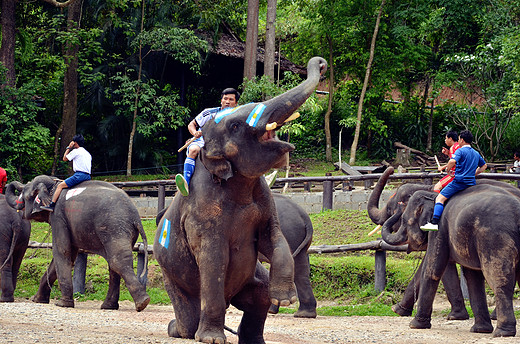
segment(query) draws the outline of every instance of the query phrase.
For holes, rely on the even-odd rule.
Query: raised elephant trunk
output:
[[[381,194],[388,180],[390,175],[394,173],[394,168],[390,166],[385,170],[383,174],[379,179],[372,192],[370,196],[367,204],[367,208],[369,216],[374,223],[381,225],[388,219],[389,215],[387,214],[386,207],[382,209],[379,209],[378,206]]]
[[[13,181],[6,186],[6,191],[5,195],[6,197],[6,201],[9,205],[10,206],[16,210],[20,210],[24,209],[24,200],[22,195],[22,191],[25,185],[19,182],[15,181]],[[19,191],[19,195],[16,195],[15,191]]]
[[[392,228],[401,218],[405,204],[400,204],[397,209],[396,213],[394,214],[383,223],[381,231],[382,237],[385,242],[391,245],[401,245],[406,243],[408,238],[407,233],[405,226],[401,226],[397,232],[393,233]]]

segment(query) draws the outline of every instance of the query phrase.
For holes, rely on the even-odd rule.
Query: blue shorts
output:
[[[84,181],[88,180],[92,179],[91,178],[90,174],[83,172],[75,172],[73,176],[70,177],[65,180],[66,185],[70,188]]]
[[[449,199],[450,198],[456,193],[461,191],[473,185],[464,184],[466,183],[458,182],[457,180],[453,180],[453,181],[446,186],[446,187],[441,190],[440,194]]]

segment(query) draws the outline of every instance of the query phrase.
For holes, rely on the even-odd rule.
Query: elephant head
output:
[[[417,191],[423,190],[428,191],[433,191],[433,186],[429,185],[410,183],[406,183],[398,187],[394,193],[383,208],[379,209],[378,206],[381,194],[390,176],[394,171],[394,167],[388,167],[379,179],[370,196],[367,205],[367,210],[370,218],[375,224],[382,225],[393,215],[398,212],[400,207],[405,208],[411,196]],[[392,229],[397,230],[397,226]]]
[[[437,193],[432,191],[418,190],[408,199],[408,204],[400,203],[396,212],[389,219],[385,221],[382,227],[381,232],[383,240],[389,244],[394,245],[399,245],[408,244],[408,250],[413,251],[426,250],[427,244],[428,234],[420,229],[420,226],[430,221],[433,213],[434,203]],[[393,230],[395,225],[399,225],[397,231]]]
[[[271,168],[283,166],[286,161],[286,154],[294,149],[294,146],[277,138],[275,131],[291,118],[294,113],[314,91],[322,74],[326,71],[327,63],[322,57],[314,57],[309,61],[307,69],[307,79],[299,85],[283,94],[262,103],[251,103],[222,111],[201,129],[206,143],[200,154],[201,160],[208,171],[220,179],[227,180],[237,173],[247,178],[257,178],[261,176]]]
[[[50,213],[46,211],[40,211],[39,208],[40,204],[49,204],[51,200],[50,192],[57,182],[57,179],[45,175],[41,175],[36,177],[30,182],[25,185],[16,181],[8,184],[6,188],[6,201],[11,207],[18,211],[23,211],[23,218],[30,220],[34,220],[40,222],[48,222]]]

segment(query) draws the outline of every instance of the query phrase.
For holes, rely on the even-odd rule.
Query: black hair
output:
[[[76,134],[72,139],[72,141],[76,142],[80,147],[83,147],[85,142],[84,139],[84,137],[80,134]]]
[[[457,132],[451,130],[447,132],[446,135],[447,138],[451,138],[454,142],[458,141],[459,137]]]
[[[236,89],[232,88],[227,88],[223,90],[221,94],[221,98],[225,96],[223,95],[233,94],[235,95],[235,99],[237,103],[240,97],[240,94]]]
[[[516,151],[514,154],[514,156],[519,157],[520,157],[520,152]]]
[[[474,138],[472,134],[469,130],[464,130],[460,132],[459,137],[463,139],[466,143],[470,144],[472,143]]]

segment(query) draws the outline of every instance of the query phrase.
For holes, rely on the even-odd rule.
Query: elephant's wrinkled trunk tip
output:
[[[388,180],[390,175],[393,174],[394,170],[392,166],[389,166],[384,172],[379,179],[370,195],[367,205],[367,209],[370,219],[375,223],[381,225],[388,219],[388,217],[383,209],[378,208],[380,196]]]

